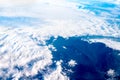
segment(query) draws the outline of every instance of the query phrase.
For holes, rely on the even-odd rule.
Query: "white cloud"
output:
[[[77,9],[76,7],[77,3],[68,2],[64,0],[35,0],[37,1],[29,0],[31,1],[25,0],[0,0],[0,16],[5,16],[10,17],[15,16],[13,17],[20,16],[26,16],[41,19],[46,22],[42,24],[38,22],[36,25],[32,26],[26,26],[20,25],[20,27],[16,28],[11,27],[11,24],[9,27],[5,27],[4,24],[0,27],[0,46],[1,44],[0,48],[0,75],[3,75],[3,73],[2,68],[9,68],[9,73],[5,74],[4,75],[7,76],[11,73],[13,73],[16,79],[23,75],[23,74],[28,75],[33,75],[37,74],[37,71],[45,68],[45,66],[52,64],[52,55],[48,48],[53,48],[51,49],[56,50],[53,45],[47,46],[40,46],[39,43],[45,45],[45,40],[49,39],[49,37],[53,36],[57,37],[58,36],[69,37],[77,35],[77,36],[90,35],[95,35],[112,36],[116,37],[120,36],[120,33],[119,26],[108,26],[110,25],[104,18],[96,16],[91,12],[89,10]],[[62,73],[62,69],[61,62],[57,62],[57,69],[50,74],[45,74],[44,76],[45,80],[53,80],[53,78],[56,80],[68,80],[68,77]],[[97,42],[102,42],[106,44],[106,45],[115,49],[120,50],[119,42],[114,41],[106,39],[101,39],[97,40],[93,40]],[[21,72],[17,70],[14,69],[14,65],[15,67],[16,65],[25,67],[23,68],[25,69]],[[76,65],[77,64],[74,60],[70,60],[68,64],[72,67]],[[33,64],[31,69],[27,64],[32,61],[33,59]],[[64,46],[62,47],[66,49]],[[14,24],[16,24],[15,21]]]
[[[30,1],[26,0],[0,0],[1,7],[2,6],[13,6],[22,5],[33,4],[38,1],[40,0],[28,0]]]
[[[73,67],[77,64],[75,60],[70,60],[68,63],[69,66],[72,67]]]
[[[45,66],[49,66],[52,62],[52,58],[51,51],[50,52],[47,46],[41,46],[37,45],[37,43],[32,40],[28,34],[24,33],[17,32],[14,30],[10,30],[5,32],[3,32],[5,33],[0,36],[0,39],[3,37],[1,36],[8,35],[8,36],[4,38],[5,39],[0,41],[1,46],[2,45],[4,46],[0,47],[0,56],[1,54],[0,61],[0,75],[3,75],[2,70],[4,68],[8,68],[9,72],[4,74],[5,75],[7,75],[5,76],[12,74],[10,73],[14,74],[15,78],[21,75],[22,77],[24,73],[26,76],[33,75],[37,74],[38,70],[41,70],[45,68]],[[14,69],[15,66],[19,66],[17,67],[23,66],[23,71],[19,71],[16,69]],[[31,64],[31,68],[29,65],[27,64]]]
[[[63,46],[64,49],[67,49],[66,46]]]
[[[53,45],[48,45],[48,47],[54,51],[58,51],[57,50]]]
[[[107,75],[112,77],[115,76],[115,71],[112,69],[110,69],[107,71]]]
[[[116,40],[104,39],[90,39],[90,41],[95,42],[100,42],[106,44],[106,46],[110,47],[111,48],[116,50],[120,50],[120,42],[114,41]]]
[[[44,75],[44,79],[47,80],[69,80],[69,78],[64,74],[63,74],[61,65],[61,61],[57,61],[59,62],[56,62],[57,66],[57,69],[51,73],[49,74]]]

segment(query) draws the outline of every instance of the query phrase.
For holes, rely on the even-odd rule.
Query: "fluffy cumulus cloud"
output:
[[[76,1],[70,0],[19,0],[0,0],[0,77],[4,77],[6,79],[10,77],[11,74],[14,79],[22,78],[21,77],[25,76],[27,77],[37,75],[38,72],[41,72],[42,75],[45,80],[57,80],[69,80],[69,79],[63,71],[62,73],[62,68],[61,63],[63,62],[57,61],[56,64],[56,69],[51,69],[51,71],[47,70],[48,73],[43,73],[40,71],[45,70],[49,67],[49,66],[53,64],[52,59],[53,57],[50,50],[50,46],[47,46],[45,41],[49,39],[52,36],[56,37],[61,36],[65,38],[67,38],[73,36],[87,36],[87,39],[90,39],[90,41],[95,42],[102,42],[111,47],[115,49],[120,50],[120,46],[116,46],[120,43],[116,41],[120,35],[120,24],[116,24],[115,21],[120,22],[120,20],[118,16],[119,8],[120,6],[118,5],[120,2],[119,0],[115,0],[113,4],[117,5],[116,6],[112,8],[110,6],[109,10],[102,13],[100,13],[100,16],[96,15],[95,11],[87,9],[86,5],[90,6],[89,0],[87,1],[82,1],[84,0],[79,1],[75,0]],[[73,67],[78,64],[74,61],[74,60],[70,60],[72,61],[69,61],[68,65]],[[115,71],[110,70],[107,74],[113,75],[111,74]],[[107,3],[111,2],[112,4],[113,0],[108,0],[110,1],[106,1]],[[95,5],[98,7],[97,9],[101,8],[103,6]],[[112,14],[117,15],[111,19]],[[114,24],[110,23],[111,22],[107,20],[110,19]],[[95,39],[91,37],[94,35]],[[111,11],[111,14],[109,14],[109,11]],[[113,21],[113,19],[117,19],[115,20]],[[101,1],[96,0],[99,2]],[[66,47],[63,48],[67,49]]]
[[[77,63],[73,60],[71,60],[68,62],[69,66],[74,67]]]
[[[49,66],[52,62],[51,63],[52,56],[50,51],[49,51],[47,46],[38,46],[39,44],[31,38],[33,37],[29,35],[27,35],[23,33],[17,33],[10,30],[9,31],[9,32],[1,34],[0,39],[1,39],[0,44],[1,45],[0,48],[0,54],[1,56],[0,61],[1,59],[0,64],[0,70],[1,70],[0,74],[3,75],[5,76],[3,77],[9,77],[10,74],[14,74],[15,79],[16,78],[24,75],[29,76],[29,75],[33,75],[37,74],[38,70],[40,70],[44,69],[45,66]],[[10,72],[8,72],[4,71],[4,69],[5,69]],[[24,36],[22,35],[24,34]]]

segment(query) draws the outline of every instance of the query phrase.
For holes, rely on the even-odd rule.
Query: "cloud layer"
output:
[[[56,69],[52,70],[54,69],[47,70],[52,63],[52,58],[53,58],[50,50],[49,49],[50,46],[47,46],[45,41],[49,39],[52,36],[56,37],[61,36],[65,38],[71,37],[74,36],[82,36],[85,41],[87,37],[88,42],[100,42],[104,43],[108,46],[117,50],[120,50],[119,44],[119,40],[112,40],[119,38],[120,34],[120,28],[119,30],[120,25],[115,22],[120,22],[119,15],[119,0],[114,1],[114,4],[112,0],[106,1],[106,3],[112,3],[116,6],[108,9],[111,13],[102,10],[107,9],[103,7],[105,6],[98,3],[99,1],[94,3],[94,0],[90,1],[94,4],[91,5],[90,6],[89,0],[85,2],[84,1],[80,1],[60,0],[29,0],[31,1],[23,0],[19,0],[21,1],[15,0],[0,0],[0,57],[0,77],[5,76],[3,77],[9,78],[11,74],[15,79],[17,79],[23,76],[32,76],[37,75],[37,73],[45,69],[49,73],[43,73],[44,75],[43,76],[45,80],[53,80],[53,76],[56,80],[69,80],[65,73],[62,72],[62,68],[61,63],[63,62],[59,61],[55,62],[56,68]],[[101,15],[97,16],[94,10],[92,10],[94,5],[100,14]],[[73,60],[68,63],[71,66],[75,66],[77,63]],[[95,37],[91,39],[91,36],[97,36],[95,39]],[[112,20],[112,23],[108,21],[108,20]],[[53,44],[51,46],[54,48]],[[102,9],[101,11],[99,10]]]

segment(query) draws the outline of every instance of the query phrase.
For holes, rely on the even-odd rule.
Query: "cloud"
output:
[[[70,67],[73,67],[77,64],[76,61],[72,60],[71,59],[68,63]]]
[[[30,35],[28,35],[26,34],[17,32],[12,29],[12,30],[7,31],[4,33],[2,34],[1,32],[0,40],[1,38],[0,45],[3,45],[1,46],[0,47],[0,56],[1,54],[0,61],[0,73],[1,77],[3,75],[6,77],[9,77],[6,75],[15,74],[14,76],[15,78],[19,76],[20,77],[24,75],[26,76],[33,75],[37,74],[38,71],[43,69],[46,67],[44,66],[49,66],[52,62],[52,57],[51,52],[48,48],[47,46],[41,46],[37,45],[37,41],[36,43],[33,39],[31,39]],[[10,71],[6,73],[2,70],[5,69],[6,68]],[[23,67],[23,69],[21,70],[17,69],[21,67]],[[15,68],[16,65],[18,68]],[[24,36],[22,35],[24,34]],[[3,74],[4,72],[5,74]]]
[[[0,0],[0,15],[8,18],[6,20],[0,19],[3,23],[0,27],[0,64],[4,64],[5,65],[0,65],[0,75],[3,75],[3,72],[5,77],[11,74],[12,73],[16,79],[24,75],[28,76],[31,75],[36,75],[39,70],[43,70],[46,66],[48,66],[52,64],[52,55],[50,49],[49,51],[50,46],[53,50],[57,50],[52,45],[48,46],[45,45],[45,41],[51,37],[52,36],[56,36],[54,37],[61,36],[67,38],[67,37],[76,36],[97,35],[106,36],[110,36],[119,37],[120,35],[119,25],[112,25],[106,21],[107,20],[103,17],[97,16],[92,11],[83,9],[78,9],[77,5],[79,4],[77,3],[72,3],[70,0],[69,2],[64,0],[28,0]],[[45,74],[44,77],[46,79],[53,80],[54,76],[54,79],[67,80],[68,78],[67,76],[62,74],[62,67],[60,63],[61,62],[58,62],[57,69],[55,70],[50,74]],[[107,46],[120,50],[119,42],[106,39],[102,39],[96,40],[94,39],[93,41],[105,43]],[[28,25],[24,25],[21,23],[25,23],[25,21],[23,20],[19,20],[17,24],[16,19],[17,21],[16,17],[20,17],[22,19],[25,17],[30,17],[31,21],[26,22]],[[75,66],[75,61],[71,60],[68,64],[71,66]],[[34,17],[41,20],[45,22],[44,23],[40,21],[34,21]],[[12,27],[10,26],[14,24],[15,24],[15,26],[19,25],[19,27]],[[5,73],[4,69],[9,70],[9,72]],[[29,24],[34,23],[32,22],[36,22],[31,27]],[[19,68],[22,68],[23,66],[23,71],[19,71]],[[8,24],[8,27],[6,27],[6,24]],[[14,67],[18,67],[17,69]]]
[[[33,4],[35,4],[33,3],[39,0],[28,0],[30,1],[26,0],[0,0],[1,7],[2,6],[6,6],[4,5],[9,6],[22,5]]]
[[[44,80],[69,80],[69,79],[62,71],[61,61],[57,61],[56,63],[57,65],[57,69],[51,73],[49,74],[44,75]],[[61,73],[62,73],[62,74],[61,75]]]
[[[107,45],[107,46],[116,50],[120,50],[120,43],[117,41],[109,39],[103,39],[105,38],[101,39],[90,39],[90,41],[95,42],[101,42]]]

